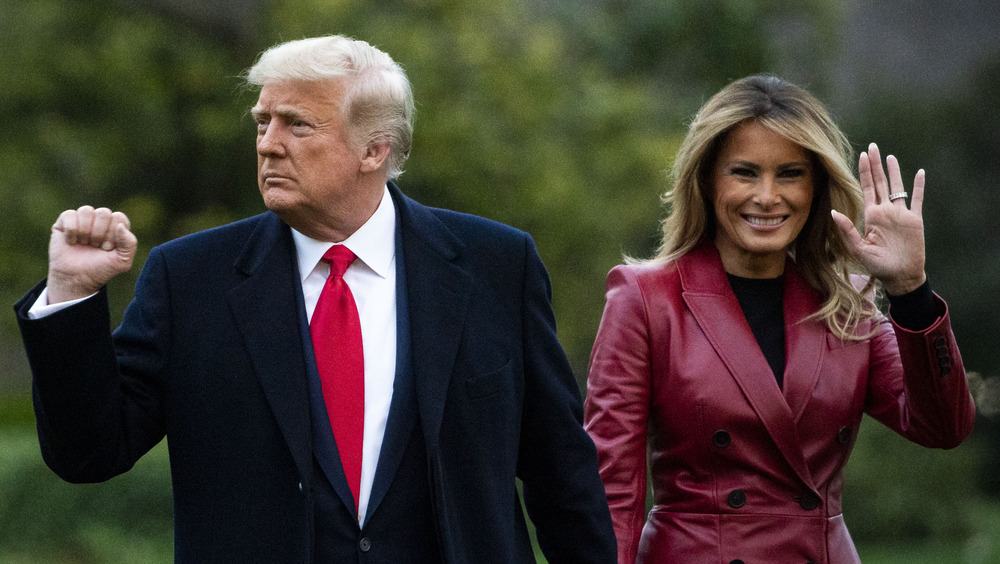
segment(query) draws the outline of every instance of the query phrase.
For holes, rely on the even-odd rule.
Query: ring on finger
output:
[[[893,193],[888,196],[889,201],[893,201],[897,199],[903,198],[907,198],[908,197],[908,193],[904,191],[903,192],[899,192]]]

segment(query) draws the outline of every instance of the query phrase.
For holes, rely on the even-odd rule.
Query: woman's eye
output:
[[[750,177],[754,176],[754,172],[751,169],[743,167],[735,167],[730,170],[731,175],[738,176]]]
[[[783,178],[798,178],[804,175],[804,169],[790,169],[780,172],[779,176]]]

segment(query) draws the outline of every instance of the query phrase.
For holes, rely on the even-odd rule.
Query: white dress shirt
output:
[[[40,319],[76,304],[97,295],[97,292],[86,297],[49,304],[47,294],[47,287],[40,292],[39,296],[33,304],[27,313],[28,319]]]
[[[342,243],[358,257],[344,274],[344,279],[355,299],[361,323],[365,386],[365,413],[361,478],[358,506],[359,523],[364,523],[377,463],[386,427],[393,391],[396,355],[396,280],[395,239],[396,212],[387,187],[378,208],[365,224]],[[312,239],[292,229],[292,233],[296,249],[306,311],[310,320],[330,270],[329,265],[319,260],[333,244]]]

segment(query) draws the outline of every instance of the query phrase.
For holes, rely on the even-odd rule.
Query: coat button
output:
[[[802,495],[799,500],[800,507],[806,511],[810,511],[816,509],[820,504],[820,500],[815,494],[810,491],[805,491]]]
[[[715,446],[720,448],[724,448],[728,446],[731,442],[731,437],[729,433],[723,430],[717,430],[712,436],[712,441]]]
[[[744,506],[746,502],[746,495],[744,491],[739,489],[736,489],[729,493],[727,497],[727,502],[730,507],[735,509],[740,508]]]
[[[837,442],[841,444],[846,444],[850,441],[852,434],[851,429],[845,426],[840,428],[837,433],[836,438]]]
[[[947,346],[947,340],[943,337],[940,336],[935,339],[934,344],[935,348],[940,349],[945,349]]]
[[[363,552],[368,552],[371,547],[371,541],[367,537],[363,537],[359,542],[359,549]]]

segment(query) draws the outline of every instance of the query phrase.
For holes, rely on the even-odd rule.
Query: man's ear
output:
[[[380,169],[385,165],[390,153],[390,144],[387,142],[375,143],[369,145],[362,156],[360,165],[360,169],[362,173],[374,172]]]

